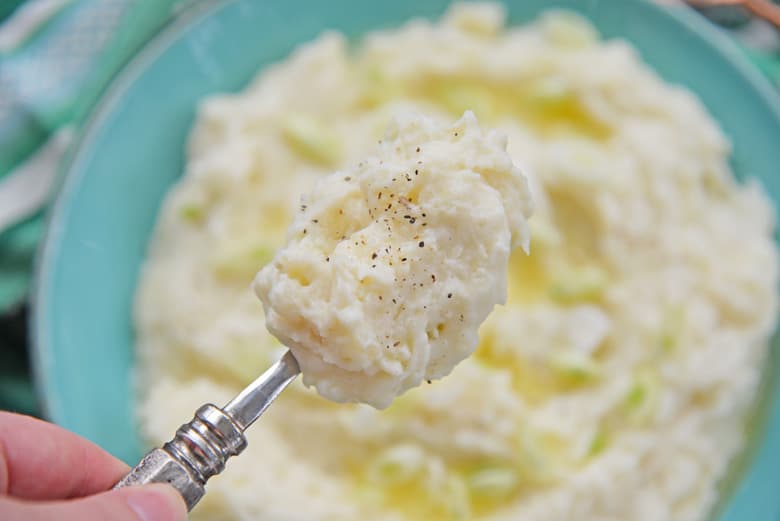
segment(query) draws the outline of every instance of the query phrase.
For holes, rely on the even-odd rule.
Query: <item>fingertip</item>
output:
[[[129,507],[135,512],[138,517],[139,521],[184,521],[187,517],[187,509],[182,497],[171,485],[161,484],[152,484],[122,489]]]

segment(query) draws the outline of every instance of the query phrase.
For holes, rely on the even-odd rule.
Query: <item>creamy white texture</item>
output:
[[[412,21],[400,28],[372,33],[352,49],[341,35],[326,34],[265,70],[242,93],[213,96],[203,102],[191,137],[186,174],[164,202],[139,287],[136,311],[140,381],[140,427],[149,444],[160,444],[203,403],[226,401],[276,359],[284,349],[264,328],[262,304],[248,287],[257,271],[284,244],[284,232],[300,209],[300,196],[324,176],[371,155],[394,113],[414,110],[446,123],[473,109],[481,124],[507,133],[509,154],[528,177],[536,207],[530,220],[532,253],[516,252],[509,261],[507,305],[496,309],[482,326],[477,350],[440,381],[408,391],[382,412],[365,405],[334,404],[296,382],[248,433],[249,445],[210,486],[191,518],[211,521],[454,520],[527,521],[703,521],[715,504],[730,464],[745,444],[745,419],[754,401],[777,315],[777,253],[773,240],[774,212],[757,182],[737,182],[729,164],[730,145],[713,119],[691,93],[660,80],[625,41],[599,41],[593,27],[571,13],[549,13],[527,26],[505,28],[500,7],[492,4],[456,4],[442,22]]]
[[[417,114],[398,115],[381,142],[375,155],[320,180],[301,201],[301,207],[288,232],[288,242],[256,276],[253,289],[263,301],[267,328],[293,352],[301,367],[304,384],[315,386],[322,396],[340,402],[364,402],[383,409],[399,394],[418,384],[445,376],[477,347],[478,328],[495,306],[506,300],[506,272],[512,245],[521,245],[528,250],[531,203],[527,182],[506,151],[506,137],[497,132],[483,132],[470,111],[454,124],[443,125]]]

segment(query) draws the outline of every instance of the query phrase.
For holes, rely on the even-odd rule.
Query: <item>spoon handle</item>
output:
[[[300,371],[298,364],[291,352],[287,351],[276,363],[226,405],[223,409],[237,424],[239,428],[243,431],[256,421],[276,398],[297,375]]]
[[[182,495],[189,511],[193,508],[205,493],[205,484],[209,478],[223,471],[227,460],[243,451],[247,444],[244,432],[268,407],[271,403],[297,375],[300,371],[297,361],[288,350],[284,356],[225,406],[220,408],[212,404],[203,405],[197,411],[192,421],[181,426],[172,440],[146,454],[143,458],[114,488],[153,483],[169,483]]]

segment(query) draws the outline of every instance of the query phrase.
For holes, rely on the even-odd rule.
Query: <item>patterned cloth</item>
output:
[[[0,28],[0,179],[0,311],[22,302],[29,288],[31,259],[42,231],[40,211],[44,206],[62,155],[69,141],[61,129],[80,126],[109,81],[129,58],[170,19],[183,0],[35,0],[20,4]]]
[[[36,406],[28,375],[25,301],[31,282],[32,259],[43,230],[42,213],[63,154],[91,108],[114,75],[144,43],[170,21],[184,5],[195,0],[14,0],[0,0],[0,407],[34,413]],[[731,33],[749,58],[780,89],[780,31],[763,22],[753,19],[738,7],[719,7],[701,10],[715,23]]]
[[[181,5],[188,0],[10,0],[0,0],[0,151],[0,408],[35,414],[38,410],[29,375],[26,298],[30,287],[33,258],[44,227],[42,214],[63,155],[73,133],[84,121],[90,109],[113,76],[144,43],[172,19]]]

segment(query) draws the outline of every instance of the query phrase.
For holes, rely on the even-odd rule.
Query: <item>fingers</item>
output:
[[[129,470],[126,465],[95,445],[57,426],[26,416],[0,411],[0,496],[9,495],[24,499],[62,499],[88,495],[108,490]]]
[[[182,521],[186,519],[186,507],[179,493],[168,485],[152,485],[141,487],[130,487],[97,494],[110,488],[128,471],[128,467],[95,445],[54,425],[28,417],[0,411],[0,518],[4,521],[42,521],[46,520],[79,521]],[[61,501],[32,502],[28,500],[72,498],[70,497],[89,496],[84,498]]]
[[[61,501],[39,502],[32,502],[10,498],[0,498],[0,519],[7,521],[180,521],[186,520],[186,509],[183,499],[171,486],[159,484],[138,487],[129,487],[79,499]]]

